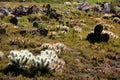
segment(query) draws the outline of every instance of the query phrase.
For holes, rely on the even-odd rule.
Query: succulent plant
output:
[[[62,72],[63,68],[65,64],[65,61],[62,59],[58,59],[57,62],[56,60],[54,64],[52,64],[52,69],[55,69],[53,70],[58,71]]]
[[[65,61],[61,59],[59,59],[55,51],[51,50],[44,50],[46,51],[41,51],[41,53],[35,57],[35,59],[33,61],[33,66],[37,69],[41,71],[46,71],[53,70],[58,71],[62,71],[65,64]]]
[[[15,50],[11,50],[8,57],[10,61],[8,65],[16,66],[18,68],[22,69],[26,68],[31,69],[29,68],[34,67],[35,69],[35,70],[43,72],[51,70],[60,71],[62,70],[64,65],[65,65],[65,62],[61,59],[59,59],[55,51],[54,50],[50,50],[46,49],[47,50],[41,51],[39,55],[35,56],[30,52],[27,50],[20,50],[22,51]]]
[[[54,50],[59,53],[62,51],[66,50],[67,48],[64,44],[60,43],[55,43],[54,45],[53,43]]]
[[[41,49],[43,50],[50,49],[48,50],[53,50],[58,53],[60,53],[68,48],[65,46],[67,45],[63,45],[65,44],[58,42],[60,43],[56,43],[52,45],[53,44],[47,43],[42,44]]]
[[[34,58],[34,55],[30,52],[27,50],[20,50],[22,51],[15,50],[11,50],[13,51],[10,51],[8,58],[10,60],[9,65],[13,65],[17,66],[21,68],[22,67],[27,67]]]
[[[44,70],[42,69],[47,70],[52,70],[53,68],[52,69],[52,64],[58,60],[58,57],[56,53],[54,52],[56,51],[50,50],[44,50],[46,51],[41,51],[41,53],[35,57],[35,59],[33,61],[33,66],[40,70]]]

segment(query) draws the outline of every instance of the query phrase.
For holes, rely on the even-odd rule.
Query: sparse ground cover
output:
[[[87,41],[86,38],[91,28],[100,23],[103,22],[106,24],[114,26],[115,27],[108,28],[108,30],[113,32],[117,35],[120,36],[120,24],[113,22],[112,19],[104,19],[102,18],[103,14],[101,13],[93,12],[89,12],[87,13],[83,11],[83,12],[76,9],[76,5],[69,5],[71,6],[64,4],[52,3],[51,6],[57,10],[57,12],[63,15],[63,19],[61,19],[65,22],[69,22],[70,25],[75,24],[72,26],[79,26],[82,28],[82,32],[77,33],[73,32],[73,28],[70,27],[69,32],[68,32],[64,35],[61,36],[54,39],[50,39],[49,36],[45,37],[44,37],[40,35],[32,35],[31,32],[27,32],[27,34],[23,36],[21,35],[20,35],[19,31],[24,28],[33,28],[32,23],[27,20],[28,17],[33,16],[41,17],[43,22],[39,24],[41,24],[49,30],[49,35],[51,31],[57,31],[55,27],[60,24],[60,23],[53,19],[48,18],[46,15],[41,12],[37,13],[39,14],[34,14],[26,16],[19,18],[18,26],[16,29],[14,24],[9,24],[6,28],[6,34],[0,34],[0,51],[4,52],[4,56],[0,61],[0,80],[28,80],[119,80],[120,78],[120,40],[118,37],[117,39],[110,36],[110,40],[106,43],[102,42],[103,43],[98,43],[92,44]],[[6,74],[4,72],[5,68],[6,68],[9,61],[7,57],[10,51],[12,50],[16,50],[27,49],[29,50],[35,55],[39,54],[41,48],[40,46],[44,43],[57,43],[55,42],[60,42],[65,44],[69,49],[65,51],[64,51],[60,54],[57,55],[62,58],[66,63],[64,67],[63,72],[56,72],[52,71],[45,74],[38,73],[34,76],[32,76],[20,74],[16,76],[14,75],[14,71]],[[33,2],[33,3],[28,2],[24,3],[12,2],[2,2],[1,1],[0,6],[11,7],[11,8],[16,7],[19,5],[25,5],[23,6],[33,5],[37,5],[37,7],[42,8],[42,5],[46,3],[37,3]],[[23,39],[23,37],[27,38],[27,41],[24,43],[20,42],[18,45],[12,46],[10,45],[10,41],[14,39],[16,37],[21,37],[19,38]],[[9,22],[9,17],[5,17],[2,21],[1,19],[0,21],[1,26],[4,23]],[[95,20],[99,18],[101,19],[99,20]],[[90,18],[89,14],[90,15],[92,16]]]

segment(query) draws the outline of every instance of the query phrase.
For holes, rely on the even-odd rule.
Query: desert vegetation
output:
[[[63,1],[57,0],[0,0],[0,80],[58,80],[120,80],[120,37],[119,39],[120,33],[120,0],[107,0],[109,1],[103,0],[61,0]]]

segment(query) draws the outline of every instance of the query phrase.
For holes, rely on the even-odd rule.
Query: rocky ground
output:
[[[50,5],[46,3],[31,3],[27,2],[23,3],[14,2],[0,2],[0,58],[0,80],[17,80],[15,79],[22,80],[119,80],[120,78],[120,40],[119,35],[120,37],[120,6],[116,4],[114,8],[110,8],[107,4],[105,4],[106,8],[103,8],[104,4],[95,4],[84,3],[84,4],[76,2],[65,2],[64,4],[52,3]],[[34,56],[38,55],[43,48],[43,43],[45,46],[45,42],[49,44],[48,50],[49,49],[53,49],[54,48],[49,45],[54,45],[56,43],[64,44],[65,47],[62,47],[59,52],[59,50],[55,50],[58,57],[62,59],[65,63],[65,64],[62,69],[62,71],[52,71],[52,70],[45,73],[39,72],[38,71],[35,75],[31,75],[32,71],[33,70],[30,70],[20,71],[19,68],[15,68],[13,71],[8,69],[8,65],[9,61],[8,56],[11,50],[24,50],[26,49],[30,51]],[[102,27],[95,29],[96,25],[98,25],[99,23]],[[87,38],[88,34],[92,34],[92,38]],[[103,34],[107,34],[107,36],[103,36]]]

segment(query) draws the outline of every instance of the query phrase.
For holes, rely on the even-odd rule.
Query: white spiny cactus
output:
[[[28,66],[26,65],[30,63],[33,58],[34,60],[34,55],[30,52],[27,50],[23,50],[19,51],[17,50],[13,50],[11,51],[10,52],[10,53],[8,57],[10,61],[10,63],[8,64],[15,65],[21,67],[25,67]]]
[[[53,44],[47,43],[45,43],[41,46],[42,50],[50,49],[48,50],[53,50],[58,53],[62,53],[61,52],[67,49],[67,47],[62,43],[57,43]]]
[[[39,55],[35,56],[30,52],[27,50],[20,50],[22,51],[14,50],[10,51],[10,53],[8,57],[10,61],[9,65],[13,65],[17,66],[21,68],[28,67],[32,67],[32,66],[39,70],[53,70],[57,71],[62,69],[63,67],[64,61],[58,58],[58,57],[55,51],[54,50],[50,50],[46,49],[47,50],[41,51]],[[31,66],[29,66],[30,63]]]
[[[57,43],[53,44],[53,46],[55,51],[60,53],[62,51],[66,50],[68,48],[62,43]]]
[[[44,50],[46,51],[41,51],[41,53],[35,57],[34,61],[33,59],[34,66],[40,69],[44,69],[42,68],[47,69],[52,69],[52,66],[51,65],[58,60],[58,57],[56,53],[54,52],[56,51],[50,50]]]

